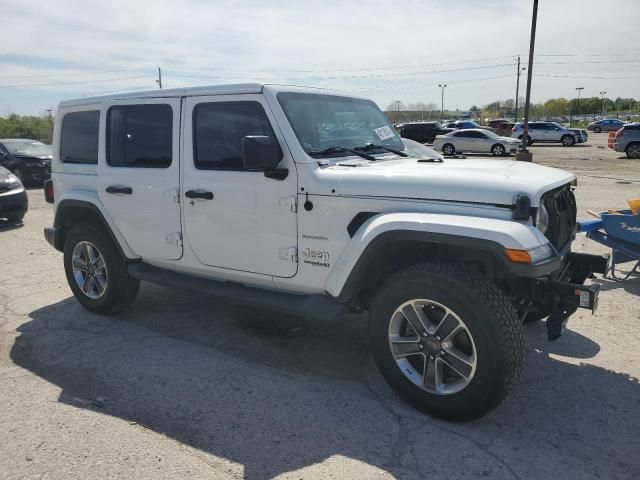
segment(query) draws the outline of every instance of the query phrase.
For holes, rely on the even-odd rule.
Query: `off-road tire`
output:
[[[640,159],[640,143],[636,142],[632,143],[631,143],[627,146],[625,151],[626,153],[627,158],[632,159]]]
[[[500,144],[496,144],[492,146],[491,151],[492,155],[495,156],[502,156],[506,155],[506,150],[504,146]]]
[[[561,137],[561,142],[563,146],[573,146],[576,142],[576,140],[574,136],[569,134],[566,134]]]
[[[456,149],[455,148],[452,144],[448,143],[444,145],[443,144],[442,150],[443,154],[449,156],[453,155],[456,153]]]
[[[511,302],[493,282],[476,271],[461,264],[436,261],[417,264],[403,269],[386,280],[378,290],[371,304],[370,337],[374,357],[380,371],[392,388],[409,403],[428,414],[447,420],[464,421],[483,416],[500,404],[518,380],[524,362],[525,344],[522,324]],[[457,393],[445,395],[430,393],[413,384],[401,371],[394,359],[389,342],[389,327],[392,314],[398,307],[411,299],[429,299],[448,307],[460,317],[472,335],[476,350],[476,371],[469,384]]]
[[[115,314],[123,310],[135,300],[140,286],[140,281],[131,277],[128,272],[127,264],[106,231],[102,228],[90,223],[82,223],[75,226],[67,235],[64,247],[64,267],[68,283],[74,295],[81,305],[91,312],[104,315]],[[72,261],[73,250],[78,243],[84,241],[89,242],[95,246],[103,258],[107,269],[107,284],[103,295],[99,298],[93,299],[84,294],[78,285],[73,274]]]

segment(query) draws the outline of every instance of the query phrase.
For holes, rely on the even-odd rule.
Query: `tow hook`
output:
[[[590,309],[594,314],[597,307],[600,284],[595,284],[585,285],[566,282],[551,281],[550,284],[553,299],[551,313],[546,322],[548,339],[550,341],[556,340],[564,331],[569,317],[579,308],[583,308]]]

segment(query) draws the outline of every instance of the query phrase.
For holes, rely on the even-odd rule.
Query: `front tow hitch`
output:
[[[565,329],[568,318],[579,308],[583,308],[590,309],[594,314],[597,307],[600,284],[595,284],[585,285],[567,282],[557,281],[552,280],[550,283],[552,298],[552,304],[551,313],[546,322],[547,328],[548,340],[553,341],[560,337]]]

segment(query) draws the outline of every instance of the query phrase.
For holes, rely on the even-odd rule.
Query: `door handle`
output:
[[[110,186],[106,187],[106,192],[110,194],[124,194],[128,195],[132,194],[133,191],[131,187],[125,186]]]
[[[193,199],[198,199],[211,200],[214,198],[214,194],[211,192],[198,189],[194,190],[189,190],[185,192],[185,196],[188,198]]]

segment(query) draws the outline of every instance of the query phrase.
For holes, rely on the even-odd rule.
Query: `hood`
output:
[[[537,206],[541,197],[545,192],[573,181],[576,177],[569,172],[532,163],[500,160],[461,160],[447,159],[442,162],[420,162],[415,158],[395,158],[389,159],[382,157],[375,162],[352,160],[348,161],[348,167],[344,161],[321,169],[319,175],[332,184],[338,185],[337,191],[342,195],[406,198],[430,200],[439,200],[508,205],[512,205],[517,194],[528,194],[533,206]]]

